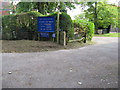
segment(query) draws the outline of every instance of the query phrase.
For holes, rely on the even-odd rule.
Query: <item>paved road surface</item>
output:
[[[20,53],[22,54],[16,53],[3,53],[2,55],[3,61],[2,65],[3,69],[3,79],[2,83],[3,88],[54,88],[117,88],[118,86],[118,39],[116,38],[104,38],[100,37],[98,38],[94,38],[93,40],[97,42],[97,44],[77,49],[55,51],[35,53]],[[9,71],[13,72],[11,73],[13,74],[8,74]]]

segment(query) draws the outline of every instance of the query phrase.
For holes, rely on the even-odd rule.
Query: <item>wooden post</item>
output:
[[[64,46],[66,45],[66,32],[65,31],[61,31],[60,34],[60,44]]]
[[[38,31],[38,39],[40,42],[40,33]]]
[[[57,42],[59,45],[59,12],[58,10],[57,19]]]
[[[85,31],[84,42],[85,44],[86,42],[86,29]]]

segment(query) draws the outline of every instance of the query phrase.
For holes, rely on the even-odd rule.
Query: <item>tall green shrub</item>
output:
[[[62,12],[61,14],[60,12],[59,21],[59,26],[61,31],[66,31],[67,35],[67,36],[69,39],[73,39],[74,35],[74,29],[72,20],[70,16],[66,13]],[[59,13],[56,12],[54,13],[46,16],[54,16],[56,21],[55,28],[57,28],[57,14]]]
[[[41,14],[40,13],[35,11],[30,11],[32,12],[23,13],[15,15],[9,15],[3,16],[2,21],[2,25],[3,29],[2,33],[3,39],[23,39],[23,37],[26,37],[28,39],[33,39],[34,35],[37,35],[35,34],[37,31],[37,19],[40,15],[41,16],[43,15]],[[25,35],[27,35],[28,36],[24,36],[25,33],[29,33]]]
[[[90,22],[88,22],[88,26],[87,35],[87,40],[92,40],[92,38],[94,35],[94,30],[95,28],[94,23]]]
[[[71,17],[67,14],[65,13],[61,13],[60,16],[60,29],[64,31],[66,31],[67,35],[67,36],[69,39],[73,39],[74,35],[74,29]]]
[[[12,32],[15,31],[16,23],[15,19],[16,21],[16,17],[13,15],[7,15],[3,17],[2,20],[2,33],[3,39],[9,39],[7,40],[12,39]]]

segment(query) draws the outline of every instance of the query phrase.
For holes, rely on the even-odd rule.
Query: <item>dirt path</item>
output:
[[[15,41],[11,40],[2,40],[2,52],[5,53],[18,53],[33,52],[38,52],[49,51],[53,51],[63,49],[69,49],[78,48],[89,45],[94,44],[90,42],[88,43],[82,43],[76,42],[70,43],[69,42],[67,46],[63,46],[51,41],[40,41],[26,40],[13,40]]]

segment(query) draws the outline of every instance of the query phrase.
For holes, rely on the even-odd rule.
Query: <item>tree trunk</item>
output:
[[[44,15],[48,14],[47,13],[46,7],[47,3],[45,2],[37,2],[37,6],[38,12],[39,12]]]
[[[40,11],[40,4],[42,3],[38,2],[37,3],[37,7],[39,13]]]
[[[97,2],[95,2],[95,6],[94,13],[94,19],[95,29],[95,33],[98,34],[98,30],[97,17]]]

